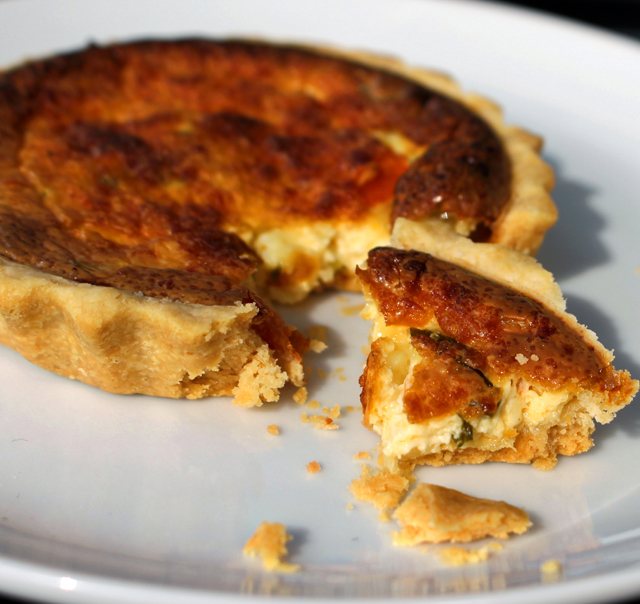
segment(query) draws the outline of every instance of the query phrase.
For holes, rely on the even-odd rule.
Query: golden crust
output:
[[[596,336],[564,311],[564,300],[551,275],[529,257],[500,245],[474,243],[429,220],[421,224],[399,219],[391,241],[399,248],[381,248],[370,252],[368,268],[360,273],[369,301],[365,314],[374,320],[371,351],[361,381],[365,423],[381,435],[383,452],[389,463],[438,465],[495,461],[530,463],[544,470],[554,466],[558,455],[573,455],[591,448],[594,422],[607,423],[634,398],[639,383],[612,366],[613,355],[599,343]]]
[[[274,398],[283,379],[303,384],[301,354],[309,345],[302,336],[283,322],[246,284],[282,301],[295,301],[323,285],[356,288],[353,268],[371,246],[387,241],[390,217],[432,212],[433,198],[414,203],[435,160],[424,159],[438,148],[437,161],[446,166],[447,196],[468,200],[455,211],[469,233],[483,223],[496,239],[533,252],[556,215],[548,194],[553,180],[535,153],[539,140],[503,124],[499,110],[487,100],[464,93],[448,78],[368,55],[261,43],[187,40],[114,45],[33,62],[0,75],[0,256],[11,263],[14,276],[21,265],[76,282],[134,293],[177,304],[256,309],[247,335],[242,327],[235,334],[236,346],[253,346],[253,354],[240,354],[227,372],[207,366],[199,374],[172,361],[162,368],[163,343],[150,341],[157,369],[144,375],[129,346],[119,346],[115,358],[89,358],[106,352],[98,345],[85,345],[82,353],[62,351],[55,362],[15,335],[16,326],[6,310],[7,333],[2,339],[38,364],[115,392],[144,392],[173,397],[228,393],[234,379],[236,400],[243,405]],[[89,335],[99,330],[102,319],[96,311],[94,324],[69,319],[68,333],[82,325]],[[472,161],[483,169],[454,168],[473,147],[481,149]],[[34,341],[59,345],[44,323],[33,334]],[[57,305],[52,287],[38,292],[42,309]],[[270,384],[260,395],[250,394],[252,379],[260,375]],[[162,338],[142,323],[130,329]],[[26,287],[34,273],[24,270],[20,287]],[[134,367],[129,373],[112,367],[129,363]],[[190,377],[186,382],[178,377],[183,368]],[[27,312],[14,307],[13,318]],[[410,179],[408,168],[420,162]],[[431,197],[439,192],[429,184]]]
[[[260,310],[255,303],[212,306],[166,301],[112,288],[81,284],[15,264],[2,261],[0,265],[0,343],[15,349],[27,359],[44,368],[114,393],[124,394],[139,393],[176,398],[197,398],[213,395],[234,395],[237,403],[247,407],[278,399],[278,391],[290,377],[299,383],[303,378],[299,357],[280,364],[271,348],[254,332],[253,323]]]
[[[394,545],[403,546],[411,546],[426,542],[432,543],[451,542],[468,542],[488,537],[507,539],[510,533],[523,534],[531,524],[526,512],[505,502],[473,497],[455,490],[436,485],[423,483],[418,485],[392,515],[402,526],[401,531],[392,534]]]

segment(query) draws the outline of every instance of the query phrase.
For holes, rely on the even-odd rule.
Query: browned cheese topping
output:
[[[388,325],[411,327],[411,343],[423,359],[414,370],[414,380],[405,393],[405,410],[410,422],[418,423],[430,418],[457,412],[465,419],[496,411],[502,391],[491,383],[503,376],[522,377],[532,384],[552,389],[570,385],[595,387],[601,391],[613,391],[621,387],[620,375],[577,332],[543,305],[521,293],[425,253],[378,247],[370,252],[367,270],[358,269],[358,275],[373,298]],[[424,326],[433,325],[435,321],[440,328],[437,332],[426,331]]]
[[[446,212],[477,219],[486,232],[508,200],[509,168],[505,153],[491,128],[453,100],[393,74],[298,48],[255,43],[184,40],[95,47],[76,53],[29,64],[0,75],[0,257],[71,279],[121,288],[154,296],[208,304],[231,303],[248,295],[236,286],[254,271],[260,260],[235,233],[314,221],[359,220],[379,204],[389,204],[397,188],[394,217]],[[409,169],[409,160],[381,141],[377,133],[399,133],[425,154]]]

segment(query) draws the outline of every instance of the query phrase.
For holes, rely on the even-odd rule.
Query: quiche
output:
[[[395,224],[391,246],[370,250],[365,268],[358,269],[368,302],[362,314],[372,320],[371,349],[361,381],[365,423],[381,436],[382,459],[391,467],[419,464],[440,465],[494,461],[529,463],[543,469],[553,468],[559,455],[573,455],[590,449],[595,422],[606,423],[635,396],[639,383],[612,366],[613,356],[592,333],[565,311],[565,301],[551,274],[530,257],[500,245],[473,242],[432,221],[422,223],[399,219]]]
[[[192,40],[144,41],[98,47],[25,64],[0,74],[0,341],[40,366],[112,392],[194,397],[228,394],[247,407],[276,399],[285,382],[304,383],[302,357],[310,342],[271,308],[270,301],[292,303],[323,287],[359,288],[355,267],[371,248],[388,243],[391,225],[400,218],[435,220],[476,241],[491,241],[533,254],[557,215],[549,195],[554,175],[539,157],[540,139],[505,123],[493,103],[464,92],[447,77],[368,55],[261,42]]]

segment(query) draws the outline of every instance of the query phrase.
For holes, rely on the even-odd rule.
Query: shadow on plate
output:
[[[567,310],[576,316],[579,322],[585,325],[596,333],[600,341],[609,349],[614,350],[615,356],[614,366],[618,369],[628,371],[634,379],[640,379],[640,363],[623,349],[619,335],[612,321],[592,303],[574,295],[567,295]],[[600,441],[615,434],[619,430],[633,436],[640,436],[640,397],[637,402],[633,403],[618,413],[619,417],[611,423],[597,428],[596,437]]]
[[[561,164],[553,158],[545,158],[552,166],[556,174],[556,184],[552,196],[558,208],[559,214],[558,223],[549,231],[537,256],[538,261],[554,274],[557,281],[575,276],[591,268],[605,263],[610,259],[610,255],[598,237],[606,225],[606,218],[589,202],[598,190],[583,184],[563,177]]]

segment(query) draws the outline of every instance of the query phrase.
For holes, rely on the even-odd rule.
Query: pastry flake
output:
[[[421,543],[468,542],[488,537],[507,539],[510,533],[523,534],[531,524],[525,511],[504,502],[473,497],[452,489],[430,484],[421,483],[417,485],[393,514],[393,518],[399,522],[402,528],[399,532],[392,533],[394,546],[413,546]]]
[[[297,572],[301,565],[288,563],[283,561],[288,552],[285,544],[293,538],[286,533],[286,528],[284,524],[280,523],[271,523],[264,521],[260,525],[256,531],[244,546],[243,553],[248,556],[262,558],[265,569],[272,571],[287,573]]]

